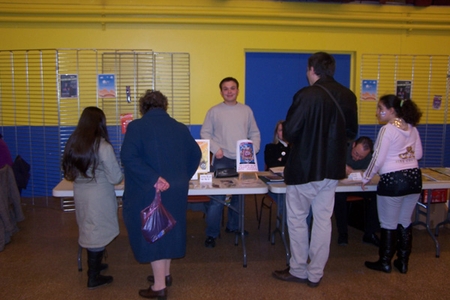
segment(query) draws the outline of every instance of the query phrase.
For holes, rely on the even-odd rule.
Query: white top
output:
[[[376,174],[384,174],[396,171],[414,168],[418,168],[418,160],[422,158],[423,153],[421,141],[417,128],[409,124],[407,130],[403,130],[390,123],[388,123],[381,128],[376,141],[373,155],[370,163],[363,176],[363,182],[366,183]]]
[[[214,154],[221,148],[225,157],[232,159],[236,159],[236,144],[238,140],[250,139],[253,143],[255,153],[258,153],[260,148],[260,132],[258,128],[252,111],[250,107],[241,103],[237,103],[234,105],[228,105],[223,102],[210,108],[206,116],[200,132],[201,138],[210,140],[210,151]]]

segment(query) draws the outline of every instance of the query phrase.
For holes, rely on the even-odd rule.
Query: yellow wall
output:
[[[272,1],[228,1],[196,0],[181,4],[178,0],[153,1],[61,0],[33,1],[21,0],[11,4],[0,0],[0,50],[78,48],[119,49],[151,49],[158,52],[189,52],[191,60],[191,123],[201,124],[208,109],[221,100],[218,88],[219,81],[225,76],[235,76],[242,84],[240,100],[244,100],[245,51],[306,52],[323,51],[352,54],[354,59],[352,88],[359,96],[360,64],[362,55],[370,53],[393,54],[450,55],[450,7],[429,7],[425,8],[405,6],[351,4],[299,3]]]

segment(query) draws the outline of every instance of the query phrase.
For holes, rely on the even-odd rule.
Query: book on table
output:
[[[282,167],[275,167],[269,168],[270,174],[264,176],[267,180],[272,181],[284,181],[284,166],[280,166]]]
[[[266,175],[263,177],[269,181],[284,181],[284,178],[283,177],[276,174],[268,174],[270,175]]]
[[[282,166],[278,166],[280,167],[273,167],[268,169],[272,172],[272,173],[282,177],[284,177],[284,168],[286,167]]]

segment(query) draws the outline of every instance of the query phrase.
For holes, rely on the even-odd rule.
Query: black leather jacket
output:
[[[292,146],[284,172],[286,184],[291,185],[303,184],[314,181],[320,181],[326,179],[343,179],[346,175],[345,171],[347,143],[355,138],[358,130],[357,107],[356,96],[352,91],[340,84],[331,77],[321,78],[315,83],[298,91],[294,96],[293,101],[283,125],[283,136]],[[329,90],[339,104],[344,114],[344,118],[327,92],[316,85],[319,84]]]

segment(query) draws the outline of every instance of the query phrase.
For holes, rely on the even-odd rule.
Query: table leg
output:
[[[435,244],[436,252],[436,257],[439,258],[440,256],[440,247],[439,243],[437,239],[431,230],[430,225],[431,213],[430,208],[432,197],[432,190],[428,190],[427,200],[425,204],[420,202],[420,200],[416,203],[415,220],[412,224],[413,226],[420,225],[425,226],[427,231],[433,240]],[[426,216],[426,221],[424,222],[419,220],[419,215],[421,214],[425,214]],[[419,209],[423,207],[426,211],[426,213],[425,213]]]
[[[290,251],[288,241],[287,243],[286,224],[286,211],[285,194],[276,194],[277,200],[277,216],[276,227],[272,233],[271,236],[271,244],[274,245],[275,243],[275,235],[278,231],[279,232],[283,242],[285,248],[286,256],[286,265],[289,266],[290,255]],[[280,204],[281,206],[281,211],[280,208]]]
[[[245,233],[245,223],[244,225],[245,215],[244,211],[245,207],[245,202],[244,195],[239,195],[239,203],[240,209],[239,213],[240,219],[239,217],[240,223],[239,221],[240,229],[240,233],[242,242],[243,252],[243,267],[247,267],[247,254],[246,250]],[[238,243],[238,236],[236,236],[236,246]]]
[[[439,233],[439,227],[450,223],[450,210],[448,210],[447,217],[444,221],[437,224],[435,230],[435,236],[438,237]],[[446,204],[449,205],[449,203]]]

